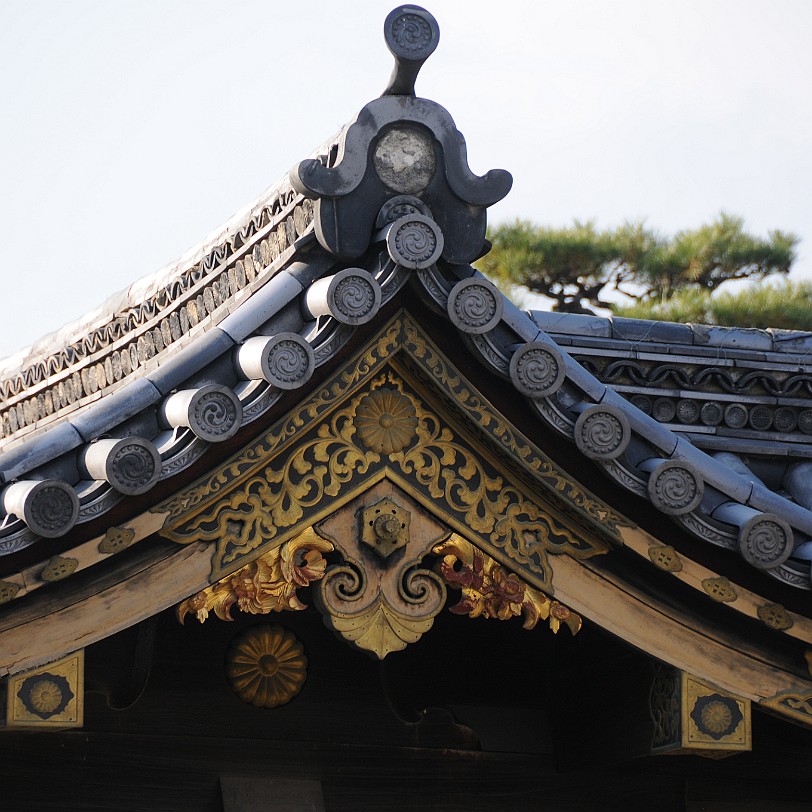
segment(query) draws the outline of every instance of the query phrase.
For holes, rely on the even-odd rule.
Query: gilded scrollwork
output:
[[[244,480],[263,468],[274,455],[287,447],[326,413],[356,388],[361,381],[378,371],[399,344],[400,324],[394,321],[386,328],[377,341],[350,364],[334,379],[317,392],[300,407],[274,425],[272,429],[229,461],[226,466],[204,477],[192,486],[152,509],[155,513],[168,513],[167,527],[171,529],[178,519],[182,520],[218,498],[223,491],[229,492]],[[184,543],[194,540],[181,535],[175,536],[165,533],[169,538]]]
[[[448,586],[461,590],[461,597],[458,603],[450,607],[451,613],[467,615],[472,618],[480,617],[506,620],[515,617],[524,616],[523,629],[533,629],[540,620],[547,620],[552,631],[556,634],[563,623],[574,636],[580,629],[582,624],[580,616],[559,602],[528,586],[514,573],[508,571],[497,562],[460,537],[456,535],[432,549],[435,554],[443,557],[439,564],[439,571]]]
[[[760,701],[762,705],[791,717],[807,725],[812,725],[812,691],[806,690],[798,690],[796,691],[784,691]]]
[[[153,510],[168,514],[161,535],[179,542],[208,541],[217,546],[212,559],[215,578],[232,570],[239,560],[292,537],[302,526],[317,522],[348,497],[385,476],[391,476],[419,498],[437,506],[445,521],[462,532],[474,533],[477,543],[499,550],[533,574],[538,585],[550,582],[549,553],[588,556],[607,551],[623,520],[560,473],[549,460],[510,427],[442,357],[404,314],[387,325],[377,340],[326,385],[219,470]],[[474,423],[476,432],[484,429],[506,458],[499,457],[446,417],[446,408],[430,408],[422,388],[426,372]],[[394,357],[403,349],[423,370],[414,380],[413,364],[401,368]],[[600,525],[601,533],[585,528]]]
[[[333,551],[333,544],[317,535],[310,528],[294,539],[261,556],[229,576],[185,600],[177,608],[177,617],[182,624],[187,614],[193,613],[202,624],[212,610],[219,619],[231,621],[231,608],[236,604],[241,611],[252,614],[267,614],[274,611],[299,610],[306,608],[296,595],[296,590],[322,578],[327,565],[322,553]]]
[[[389,371],[374,378],[369,391],[396,391],[411,404],[417,419],[415,443],[388,455],[360,447],[356,418],[359,405],[371,395],[364,390],[298,441],[297,445],[243,482],[240,488],[167,535],[187,541],[209,541],[217,544],[215,572],[227,568],[240,557],[328,509],[343,490],[352,490],[388,469],[411,484],[429,500],[443,505],[443,510],[462,528],[466,528],[538,575],[546,583],[552,578],[546,551],[595,552],[602,548],[586,541],[542,506],[528,499],[520,489],[505,480],[495,465],[448,427],[413,394],[398,377]]]
[[[499,445],[548,488],[558,494],[580,512],[588,516],[615,537],[618,544],[622,544],[618,529],[622,526],[630,526],[628,522],[608,505],[599,500],[563,474],[541,451],[521,435],[484,400],[469,383],[456,372],[440,352],[411,319],[403,317],[404,348],[407,352],[442,390],[448,393],[456,404],[465,411],[466,415],[492,436]]]

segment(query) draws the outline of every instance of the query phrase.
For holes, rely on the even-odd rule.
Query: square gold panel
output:
[[[83,723],[84,663],[84,649],[57,661],[8,678],[6,702],[7,714],[6,723],[7,727],[44,728],[66,728],[81,727]]]
[[[694,754],[712,758],[720,758],[752,749],[751,702],[729,694],[701,679],[669,666],[662,665],[656,669],[650,693],[650,710],[653,726],[652,754],[675,755]]]
[[[681,682],[682,692],[682,738],[683,746],[692,749],[702,749],[722,751],[745,751],[752,749],[751,709],[749,700],[737,698],[723,692],[706,682],[683,672]]]

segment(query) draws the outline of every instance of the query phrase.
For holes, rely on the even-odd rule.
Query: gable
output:
[[[469,264],[486,251],[486,208],[510,191],[510,175],[498,169],[476,177],[467,166],[465,143],[446,110],[412,92],[419,60],[395,49],[396,70],[392,85],[315,157],[301,162],[267,202],[232,228],[199,261],[153,287],[143,302],[33,363],[5,383],[4,508],[0,625],[0,672],[16,680],[176,606],[180,617],[228,616],[232,606],[258,615],[316,607],[325,625],[353,645],[383,660],[430,635],[442,611],[585,635],[598,627],[687,676],[678,683],[695,702],[713,695],[736,718],[740,750],[750,741],[738,728],[753,703],[808,726],[811,720],[809,562],[804,553],[812,518],[802,493],[767,484],[651,414],[593,358],[619,348],[573,341],[584,322],[567,330],[519,310]],[[772,439],[774,453],[789,456],[786,440]],[[678,352],[668,374],[688,362]]]

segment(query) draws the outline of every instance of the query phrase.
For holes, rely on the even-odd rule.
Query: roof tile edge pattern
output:
[[[117,391],[128,382],[155,367],[198,331],[205,331],[224,319],[247,290],[249,296],[266,283],[294,252],[294,245],[304,237],[312,225],[312,203],[292,190],[286,178],[264,196],[236,223],[222,231],[223,237],[207,250],[203,257],[189,265],[176,264],[168,276],[163,272],[136,283],[146,288],[158,287],[137,304],[127,297],[125,309],[113,309],[102,316],[103,323],[78,336],[72,336],[69,344],[43,350],[39,357],[26,357],[17,370],[5,368],[0,384],[0,447],[10,448],[20,439],[80,409],[99,397]],[[120,305],[121,295],[110,298]],[[54,334],[57,340],[66,330]]]
[[[480,249],[477,234],[484,240],[484,208],[508,192],[509,175],[496,169],[477,179],[467,167],[464,142],[444,108],[426,100],[388,95],[367,105],[323,161],[305,161],[293,171],[293,185],[311,198],[316,238],[329,260],[303,272],[302,287],[306,288],[329,271],[330,260],[348,253],[359,258],[379,237],[385,240],[390,257],[375,266],[377,275],[391,281],[389,262],[400,268],[401,257],[387,238],[393,229],[405,227],[443,247],[441,260],[434,248],[411,264],[412,276],[425,297],[456,326],[473,352],[498,374],[509,379],[546,421],[576,444],[581,452],[601,465],[625,487],[649,480],[651,475],[640,463],[678,461],[681,468],[701,477],[705,498],[690,513],[725,525],[748,563],[790,584],[809,588],[808,562],[801,573],[788,570],[784,562],[812,531],[812,512],[755,481],[752,475],[711,457],[652,418],[596,378],[526,315],[519,312],[491,284],[466,264]],[[450,163],[443,174],[430,169],[428,179],[408,178],[409,191],[429,198],[436,213],[419,198],[399,196],[401,208],[389,220],[378,223],[393,194],[385,182],[387,156],[374,139],[384,130],[397,133],[400,125],[410,148],[435,150]],[[284,210],[286,220],[267,224],[285,245],[273,273],[298,254],[294,237],[305,235],[307,200],[292,196]],[[215,324],[202,293],[192,302],[190,290],[185,314],[190,328],[186,337],[173,335],[170,315],[168,329],[176,347],[184,341],[197,352],[208,339],[202,328]],[[151,346],[144,333],[128,337],[130,366],[151,369],[157,336]],[[363,185],[369,198],[353,201],[364,209],[362,218],[345,220],[351,239],[339,229],[336,214]],[[87,399],[100,399],[105,391],[84,367],[85,379],[79,371],[71,372],[71,387],[78,378],[80,391],[90,390]],[[216,263],[226,259],[240,262],[223,248],[210,254],[210,273],[224,273]],[[100,426],[65,441],[68,452],[93,438]],[[8,470],[7,478],[27,473],[34,466],[31,457]],[[269,259],[270,244],[253,243],[260,264]],[[236,343],[230,339],[213,348],[212,361]],[[224,274],[236,304],[247,298],[239,287],[231,291],[229,273]],[[512,361],[517,353],[535,355],[532,365]],[[327,342],[320,358],[325,361],[338,345]],[[462,194],[470,194],[467,208],[453,209]],[[43,446],[44,452],[61,453],[59,443]],[[425,137],[424,130],[442,134],[433,142]],[[418,230],[408,218],[423,218]],[[248,256],[250,246],[239,246],[242,256]],[[403,275],[391,289],[397,289],[407,279]],[[447,226],[444,231],[431,213]],[[371,159],[374,172],[365,169]]]

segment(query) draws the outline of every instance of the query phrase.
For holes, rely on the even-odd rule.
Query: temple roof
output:
[[[15,356],[2,370],[2,504],[5,514],[0,531],[0,596],[6,612],[70,575],[113,571],[111,553],[161,532],[167,511],[184,512],[192,480],[205,478],[285,415],[344,369],[361,376],[363,352],[389,330],[424,329],[428,342],[449,356],[487,403],[488,414],[514,409],[522,412],[510,423],[533,448],[556,448],[550,459],[600,496],[591,515],[574,497],[565,506],[598,535],[598,527],[651,564],[654,581],[666,571],[683,587],[717,602],[789,639],[793,646],[812,643],[812,624],[805,609],[812,555],[812,408],[806,359],[812,340],[808,333],[751,330],[521,311],[470,264],[486,251],[486,208],[508,194],[512,178],[502,169],[475,176],[468,167],[464,140],[444,107],[413,95],[416,73],[436,44],[436,22],[419,8],[404,7],[416,22],[417,41],[386,29],[396,67],[388,90],[285,179],[177,263],[133,286],[81,320]],[[207,572],[201,555],[184,579],[164,586],[161,609],[230,570],[226,563]],[[645,532],[607,528],[613,511],[633,514]],[[633,643],[667,657],[643,631]],[[24,661],[28,665],[54,655],[45,647]],[[0,669],[17,669],[23,660],[10,659]],[[618,518],[617,528],[636,525]]]

